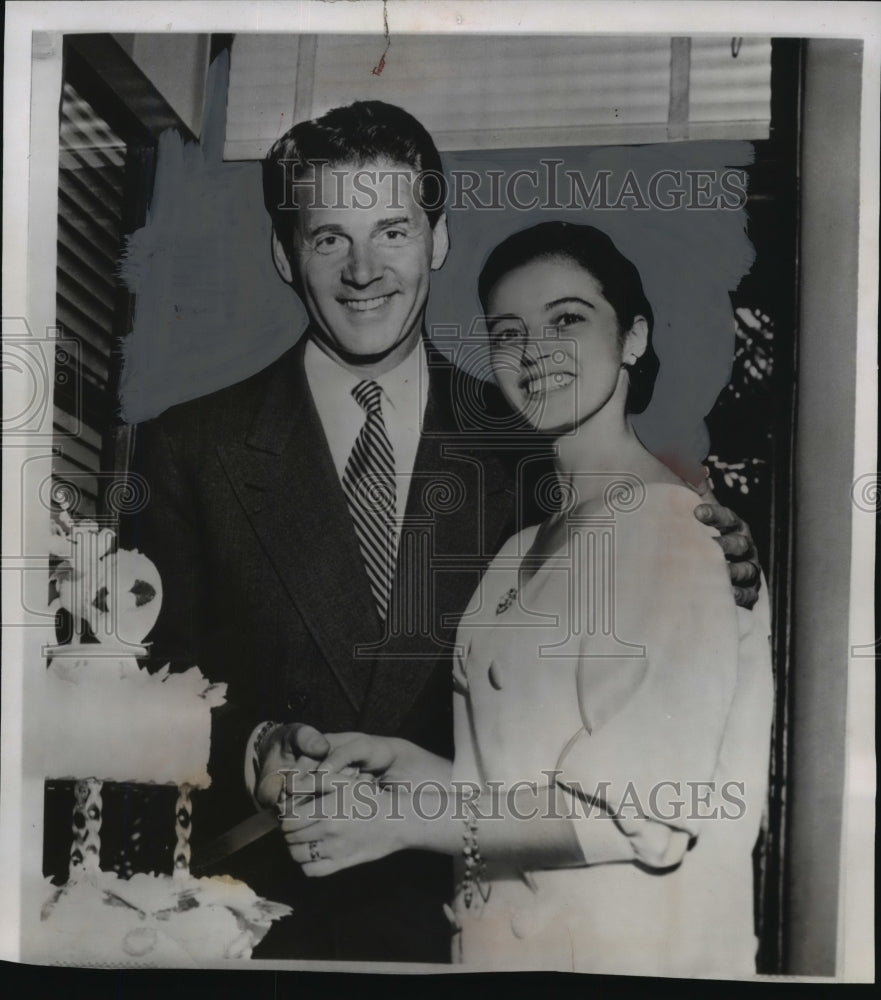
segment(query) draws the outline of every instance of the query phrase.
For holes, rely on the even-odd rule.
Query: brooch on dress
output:
[[[500,599],[496,609],[496,614],[500,615],[508,609],[513,603],[517,596],[518,592],[517,588],[510,588]]]

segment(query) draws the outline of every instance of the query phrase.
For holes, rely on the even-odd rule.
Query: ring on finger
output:
[[[321,857],[319,850],[317,841],[310,841],[308,845],[309,851],[310,861],[318,861]]]

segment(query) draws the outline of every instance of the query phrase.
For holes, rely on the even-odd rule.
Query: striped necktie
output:
[[[353,397],[366,413],[366,419],[352,449],[343,475],[342,482],[371,589],[380,619],[385,621],[392,583],[397,542],[396,535],[396,488],[393,450],[382,418],[380,386],[375,381],[363,380],[352,389]]]

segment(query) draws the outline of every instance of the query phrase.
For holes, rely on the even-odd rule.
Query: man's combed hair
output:
[[[645,352],[630,368],[630,385],[626,405],[627,413],[640,413],[646,408],[651,398],[660,364],[652,344],[653,311],[645,295],[639,273],[634,264],[619,251],[609,236],[594,227],[555,221],[537,225],[509,236],[491,252],[481,271],[478,286],[479,297],[485,313],[490,293],[499,280],[512,270],[539,259],[563,259],[572,261],[590,273],[599,284],[606,299],[613,307],[622,334],[630,329],[637,316],[645,317],[648,327],[648,339]]]
[[[415,186],[415,196],[424,209],[433,228],[443,211],[447,190],[439,153],[429,133],[413,116],[399,107],[378,101],[364,101],[333,109],[317,119],[296,124],[275,142],[263,161],[264,203],[272,219],[274,229],[286,250],[291,250],[297,208],[290,187],[308,174],[315,164],[327,164],[331,167],[354,163],[361,165],[382,160],[411,168],[422,176]]]

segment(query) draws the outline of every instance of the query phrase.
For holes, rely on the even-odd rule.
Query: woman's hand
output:
[[[281,828],[292,858],[308,877],[322,877],[353,866],[376,860],[410,846],[407,835],[413,823],[413,811],[402,799],[408,798],[406,792],[399,794],[396,787],[381,788],[374,780],[338,776],[325,779],[326,794],[298,806],[286,808],[281,818]]]
[[[355,772],[372,775],[378,782],[395,780],[394,771],[399,753],[397,745],[405,741],[353,732],[333,733],[325,735],[331,748],[321,765],[321,770],[330,777],[342,773],[349,767]]]
[[[404,739],[374,736],[358,733],[330,733],[325,736],[332,749],[322,762],[321,769],[331,777],[337,774],[358,772],[372,775],[381,786],[400,785],[412,788],[429,779],[447,786],[451,776],[451,762]]]
[[[291,855],[309,877],[321,877],[411,847],[448,851],[458,848],[462,832],[444,833],[452,828],[446,816],[440,823],[427,823],[425,812],[437,817],[447,809],[449,796],[444,794],[451,777],[451,762],[405,740],[354,733],[324,733],[331,750],[314,768],[311,776],[317,783],[315,798],[307,801],[288,798],[282,803],[281,828]],[[414,808],[414,795],[419,797],[420,807]],[[440,834],[442,843],[433,842]]]

